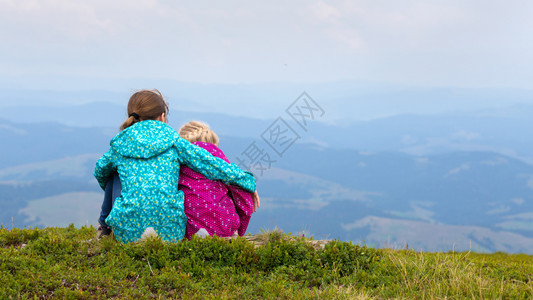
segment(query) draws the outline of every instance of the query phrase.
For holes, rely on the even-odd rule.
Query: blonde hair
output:
[[[178,132],[181,137],[187,140],[192,143],[197,141],[202,142],[210,143],[219,146],[219,140],[218,136],[215,132],[211,130],[207,124],[199,121],[191,121],[180,128]]]
[[[160,92],[156,89],[152,90],[142,90],[134,93],[129,100],[127,109],[128,117],[123,123],[120,128],[121,131],[140,121],[147,120],[155,120],[164,113],[168,116],[168,105]]]

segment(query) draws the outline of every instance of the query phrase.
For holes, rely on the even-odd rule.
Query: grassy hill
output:
[[[345,298],[533,298],[533,255],[509,255],[504,253],[480,254],[469,252],[431,253],[402,249],[376,249],[344,242],[332,241],[326,244],[276,231],[251,237],[228,240],[215,237],[175,243],[165,243],[155,237],[142,242],[123,245],[108,237],[96,242],[94,227],[70,228],[12,229],[0,228],[0,298],[117,298]]]

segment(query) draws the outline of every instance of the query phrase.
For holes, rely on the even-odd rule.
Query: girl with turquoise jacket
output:
[[[113,174],[118,173],[122,187],[121,196],[115,199],[111,212],[105,221],[112,229],[117,240],[127,243],[139,240],[147,228],[153,228],[163,240],[174,242],[180,241],[184,237],[187,220],[184,211],[184,193],[178,190],[178,178],[180,165],[186,165],[210,179],[222,181],[227,184],[237,185],[251,192],[255,192],[256,184],[251,173],[245,172],[238,167],[213,156],[207,151],[192,144],[179,136],[177,132],[166,124],[168,110],[168,106],[159,91],[142,90],[133,94],[128,103],[128,119],[122,124],[120,133],[111,140],[109,150],[97,161],[94,175],[103,190]]]

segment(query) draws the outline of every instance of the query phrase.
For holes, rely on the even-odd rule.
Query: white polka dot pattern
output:
[[[184,192],[185,198],[185,213],[187,216],[187,227],[185,237],[190,238],[201,228],[206,229],[209,234],[224,237],[232,236],[236,231],[241,237],[245,233],[253,211],[253,202],[251,193],[239,187],[225,184],[223,182],[211,180],[185,166],[180,169],[179,185],[179,189]],[[214,156],[222,159],[228,164],[230,163],[221,150],[213,144],[200,142],[195,142],[194,144],[205,149]]]

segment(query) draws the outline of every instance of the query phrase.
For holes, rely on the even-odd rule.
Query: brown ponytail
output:
[[[218,136],[215,132],[210,129],[208,125],[202,122],[196,121],[191,121],[180,128],[178,132],[181,137],[187,140],[192,143],[197,141],[209,143],[213,144],[217,146],[219,145],[219,140]]]
[[[142,90],[135,93],[130,97],[127,108],[128,118],[123,123],[120,128],[121,131],[140,121],[147,120],[155,120],[164,113],[168,116],[168,105],[160,92],[156,89],[152,90]]]

